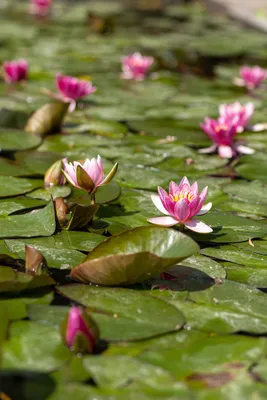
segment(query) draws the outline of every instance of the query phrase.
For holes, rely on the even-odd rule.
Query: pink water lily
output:
[[[104,173],[102,159],[98,154],[97,158],[87,159],[82,163],[76,161],[68,163],[66,158],[63,160],[64,168],[64,174],[69,183],[75,187],[84,190],[88,193],[95,193],[98,187],[110,183],[117,171],[118,166],[117,162],[106,177],[104,177]]]
[[[210,118],[205,118],[204,123],[201,123],[200,125],[202,129],[213,142],[214,144],[207,148],[198,150],[201,153],[212,153],[218,151],[219,157],[229,159],[233,157],[238,154],[253,154],[254,150],[246,146],[241,142],[235,142],[234,139],[238,131],[239,126],[239,121],[231,118],[219,117],[218,121]]]
[[[239,133],[243,132],[245,128],[248,124],[252,116],[254,111],[254,107],[253,103],[250,102],[243,106],[238,102],[229,105],[223,104],[219,106],[219,109],[220,117],[224,118],[224,119],[233,121],[234,125],[237,125],[237,132]]]
[[[79,99],[89,95],[93,93],[97,90],[90,81],[82,80],[75,77],[65,75],[57,74],[56,77],[56,85],[59,92],[60,93],[56,94],[46,89],[42,90],[51,97],[66,103],[70,103],[69,112],[75,111],[76,105],[76,101]]]
[[[97,327],[91,319],[89,319],[89,315],[84,312],[80,307],[73,306],[70,310],[68,315],[65,336],[65,340],[68,347],[69,347],[77,352],[85,353],[86,352],[92,353],[98,339],[99,333]]]
[[[49,14],[52,4],[52,0],[30,0],[30,12],[33,14],[40,16],[45,16],[48,14]]]
[[[124,79],[131,79],[135,80],[140,81],[144,80],[148,72],[148,71],[154,62],[154,58],[153,57],[143,56],[139,53],[137,52],[133,54],[128,56],[122,57],[121,62],[122,60],[122,68],[123,72],[120,76]]]
[[[153,202],[157,209],[165,215],[164,217],[149,218],[148,221],[153,224],[170,227],[176,224],[184,225],[190,230],[201,233],[208,233],[212,232],[212,228],[207,225],[203,222],[193,217],[203,215],[210,210],[212,206],[212,202],[203,205],[208,193],[208,187],[205,187],[199,195],[198,190],[198,185],[196,181],[192,186],[185,176],[181,181],[179,185],[172,181],[169,186],[169,194],[162,188],[158,186],[158,195],[152,195],[151,197]]]
[[[261,86],[264,81],[267,77],[267,70],[257,66],[252,67],[244,66],[240,69],[240,74],[241,78],[239,78],[235,79],[235,83],[239,86],[244,86],[250,91],[255,89]]]
[[[25,59],[21,59],[19,60],[7,61],[3,63],[3,76],[4,78],[7,83],[13,83],[21,81],[27,80],[28,76],[28,63]]]

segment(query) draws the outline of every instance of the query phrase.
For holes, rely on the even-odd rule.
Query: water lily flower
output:
[[[52,0],[31,0],[30,3],[30,11],[31,13],[42,17],[48,15],[50,11],[52,4]]]
[[[228,120],[232,120],[237,126],[237,132],[239,133],[243,132],[245,128],[248,124],[252,116],[254,111],[254,107],[253,103],[250,102],[243,106],[238,102],[229,105],[223,104],[219,106],[219,109],[220,117],[226,118],[224,119]]]
[[[239,86],[244,86],[250,91],[255,89],[262,85],[262,84],[267,77],[267,70],[264,69],[258,66],[251,67],[245,66],[243,66],[240,70],[240,74],[241,78],[237,78],[235,79],[235,83]]]
[[[70,184],[77,188],[84,190],[90,194],[94,194],[100,186],[110,183],[117,171],[118,163],[116,163],[106,177],[104,179],[104,173],[102,161],[101,157],[98,154],[97,158],[87,159],[82,163],[74,161],[74,163],[68,163],[66,159],[64,161],[63,159],[64,169],[63,171],[66,178]]]
[[[68,347],[72,350],[78,353],[93,353],[94,349],[99,338],[99,331],[97,326],[88,314],[81,308],[77,306],[73,306],[70,310],[68,314],[67,320],[63,329],[63,335],[65,332],[65,341]]]
[[[3,76],[7,84],[8,83],[12,83],[27,80],[28,74],[28,63],[25,59],[21,59],[19,60],[7,61],[3,63]]]
[[[221,117],[217,120],[211,119],[206,117],[203,124],[202,122],[200,125],[202,129],[213,142],[214,144],[207,148],[198,150],[201,153],[212,153],[218,151],[219,156],[222,158],[231,158],[238,154],[253,154],[254,150],[246,146],[241,142],[235,142],[234,139],[238,131],[239,126],[239,122],[237,120],[233,120]]]
[[[76,101],[79,99],[89,95],[96,91],[96,87],[93,86],[92,82],[65,75],[57,74],[56,77],[56,85],[59,92],[60,93],[56,94],[46,89],[43,91],[51,97],[66,103],[70,103],[69,112],[75,111],[76,105]]]
[[[46,188],[48,188],[55,185],[61,186],[65,184],[66,180],[64,175],[62,171],[64,165],[63,164],[63,160],[58,160],[46,171],[44,179],[44,183]]]
[[[172,181],[169,186],[169,194],[162,188],[158,186],[158,195],[152,195],[151,198],[157,209],[166,215],[163,217],[148,218],[148,222],[157,225],[170,227],[176,224],[180,224],[185,226],[190,230],[201,233],[208,233],[212,232],[212,228],[211,228],[203,222],[193,217],[203,215],[210,210],[212,206],[212,202],[203,205],[208,193],[208,187],[205,187],[199,195],[198,190],[198,185],[196,181],[192,186],[185,176],[181,181],[179,185]]]
[[[121,62],[122,60],[122,67],[123,73],[121,74],[121,78],[126,79],[131,79],[135,80],[140,81],[144,80],[148,72],[148,71],[154,62],[154,58],[153,57],[143,56],[139,53],[137,52],[133,54],[128,56],[122,57]]]

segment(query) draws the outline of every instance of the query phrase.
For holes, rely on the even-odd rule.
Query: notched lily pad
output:
[[[135,229],[124,232],[122,234],[111,237],[99,245],[88,255],[83,263],[73,269],[71,273],[72,279],[87,283],[91,282],[97,284],[110,286],[115,285],[127,285],[143,281],[158,273],[162,272],[172,265],[199,251],[198,245],[189,237],[175,230],[157,227],[140,227]]]

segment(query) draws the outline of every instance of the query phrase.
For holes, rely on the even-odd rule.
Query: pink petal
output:
[[[237,145],[236,148],[238,152],[238,153],[243,154],[248,154],[248,155],[256,153],[255,152],[255,150],[246,146],[242,145]]]
[[[217,145],[215,144],[211,146],[206,148],[199,149],[198,152],[201,154],[207,154],[215,152],[217,148]]]
[[[169,214],[164,207],[159,196],[154,194],[150,196],[152,197],[151,198],[153,203],[157,209],[161,212],[166,215],[170,215]]]
[[[198,216],[206,214],[212,207],[212,202],[210,202],[202,206],[201,210],[195,215],[199,215]]]
[[[195,232],[202,233],[209,233],[213,231],[212,228],[207,225],[203,222],[199,220],[195,219],[191,219],[193,220],[186,221],[184,224],[187,228]]]
[[[206,186],[202,191],[199,196],[200,200],[200,201],[202,204],[202,206],[207,196],[208,192],[208,186]]]
[[[147,221],[153,224],[161,226],[165,226],[168,227],[173,226],[179,222],[171,216],[167,216],[165,217],[159,217],[151,218],[147,219]]]
[[[191,191],[192,191],[194,195],[198,195],[198,183],[196,182],[195,181],[191,187]]]
[[[174,212],[175,214],[175,215],[180,222],[186,221],[188,218],[190,214],[190,208],[186,199],[181,199],[176,203],[175,208]]]
[[[186,184],[187,185],[190,187],[190,184],[187,178],[188,177],[183,177],[179,185],[180,188],[184,185]]]
[[[218,147],[218,153],[221,158],[225,158],[229,159],[233,157],[234,153],[232,148],[229,146],[222,145]]]
[[[180,191],[179,186],[180,185],[178,185],[173,181],[171,181],[169,185],[169,194],[173,196],[176,193]]]

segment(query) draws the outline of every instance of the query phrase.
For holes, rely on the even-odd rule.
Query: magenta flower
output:
[[[40,16],[45,16],[49,14],[51,8],[52,2],[52,0],[30,0],[30,12],[33,14]]]
[[[120,76],[124,79],[131,79],[135,80],[140,81],[144,80],[150,68],[154,61],[153,57],[142,56],[141,54],[137,52],[133,54],[128,56],[122,57],[121,62],[122,60],[122,68],[123,72]]]
[[[87,159],[82,163],[74,161],[74,163],[68,163],[66,158],[63,160],[64,168],[64,175],[71,185],[80,189],[84,190],[88,193],[95,193],[98,187],[107,184],[111,182],[117,171],[118,165],[117,163],[115,164],[105,179],[102,161],[101,157],[98,154],[97,158]]]
[[[3,65],[3,74],[4,78],[7,83],[12,83],[27,80],[28,76],[28,62],[23,59],[19,59],[21,60],[8,61],[4,62]]]
[[[201,123],[200,125],[202,129],[213,142],[214,144],[207,148],[199,150],[200,153],[211,153],[217,151],[220,157],[229,159],[239,153],[242,154],[253,154],[254,150],[246,146],[240,142],[235,142],[234,140],[235,136],[238,132],[239,124],[238,120],[231,119],[220,117],[217,121],[209,118],[205,118],[204,123]]]
[[[185,176],[178,186],[175,182],[171,182],[169,186],[169,195],[165,190],[158,186],[158,195],[152,195],[151,197],[154,204],[158,210],[162,212],[166,216],[162,217],[149,218],[147,222],[162,226],[172,226],[178,223],[185,226],[190,230],[201,233],[208,233],[213,232],[211,228],[203,222],[192,217],[206,214],[212,208],[212,203],[204,204],[208,191],[208,187],[205,187],[199,195],[197,181],[191,186],[187,178]]]
[[[250,102],[243,106],[238,102],[228,105],[224,104],[220,105],[219,109],[220,117],[224,118],[224,119],[233,121],[234,124],[237,125],[237,132],[239,133],[243,132],[245,128],[248,124],[252,116],[254,111],[254,107],[253,103]]]
[[[92,353],[94,349],[98,339],[99,335],[98,328],[88,315],[80,307],[74,306],[70,309],[68,316],[65,332],[65,340],[68,347],[73,350],[77,352],[86,353]]]
[[[95,88],[91,82],[85,80],[81,80],[75,77],[58,74],[56,76],[56,85],[59,92],[60,93],[56,94],[46,89],[43,90],[43,92],[51,97],[66,103],[70,103],[69,112],[75,111],[76,106],[76,101],[81,98],[90,95],[96,91],[96,86]]]
[[[240,69],[240,73],[241,79],[237,77],[236,84],[239,86],[246,86],[249,91],[253,90],[261,85],[267,77],[267,70],[264,69],[258,66],[251,67],[245,66],[244,66]]]

